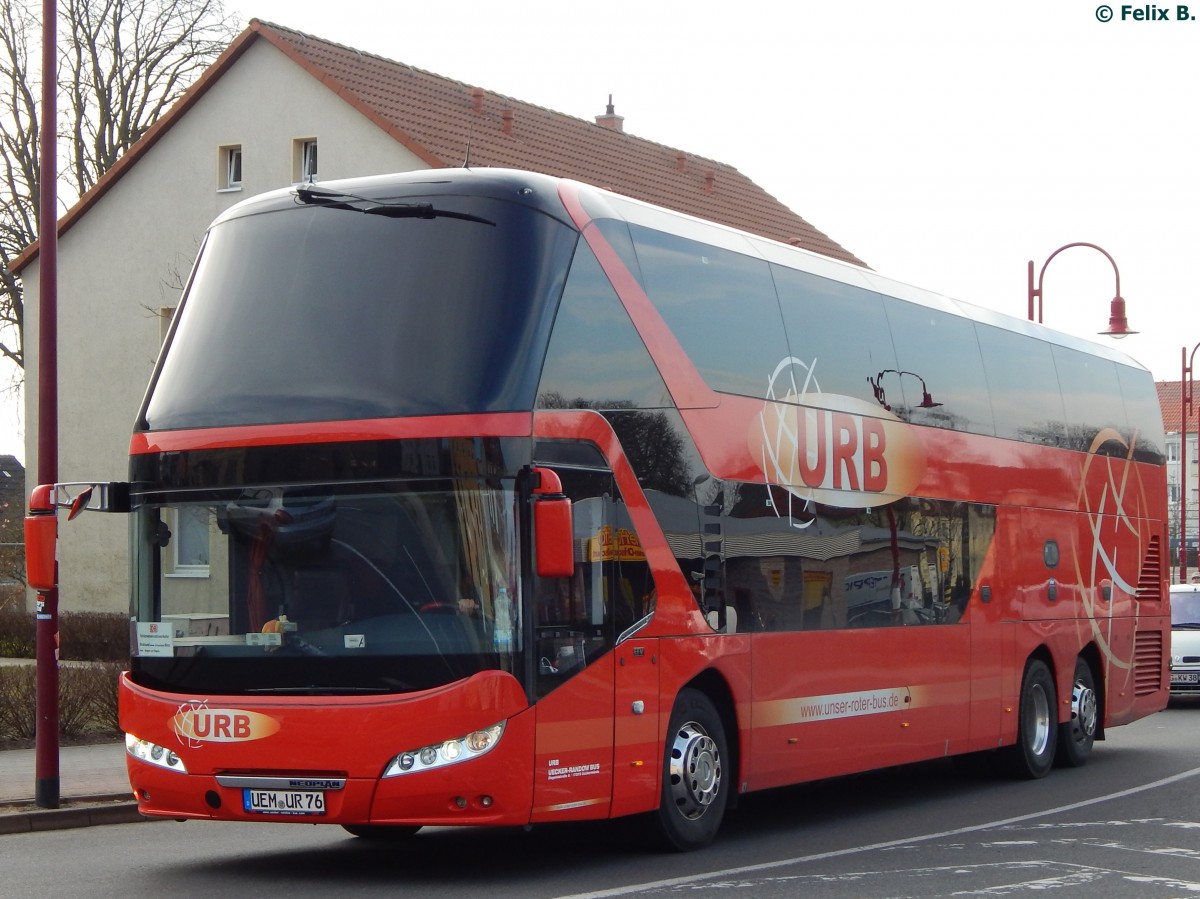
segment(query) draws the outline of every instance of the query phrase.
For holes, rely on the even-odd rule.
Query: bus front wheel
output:
[[[1048,665],[1038,659],[1031,659],[1027,664],[1023,678],[1020,697],[1017,743],[1000,751],[1000,767],[1006,773],[1019,778],[1038,779],[1049,773],[1055,758],[1058,731],[1055,684]]]
[[[668,848],[685,851],[701,848],[710,843],[718,831],[728,800],[731,772],[726,769],[728,755],[725,731],[719,714],[707,696],[698,690],[684,689],[678,696],[671,717],[665,747],[660,805],[657,814],[658,830]]]

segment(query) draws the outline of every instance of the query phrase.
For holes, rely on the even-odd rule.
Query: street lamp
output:
[[[1115,262],[1109,253],[1095,244],[1083,242],[1075,242],[1063,246],[1054,251],[1046,260],[1037,276],[1036,287],[1034,277],[1034,263],[1031,259],[1028,264],[1028,320],[1042,323],[1043,290],[1042,285],[1045,270],[1051,260],[1064,250],[1076,247],[1086,247],[1096,250],[1104,255],[1113,266],[1116,282],[1115,295],[1111,302],[1108,329],[1098,333],[1118,339],[1138,333],[1129,328],[1125,310],[1125,302],[1121,295],[1119,271]],[[1035,298],[1037,315],[1035,320]]]
[[[932,399],[931,395],[923,378],[914,372],[891,369],[886,369],[879,372],[875,378],[868,377],[868,381],[872,387],[875,398],[886,411],[892,411],[892,406],[887,402],[885,389],[882,383],[885,374],[895,374],[900,378],[905,375],[912,376],[920,382],[922,391],[922,400],[914,408],[930,409],[944,405]]]
[[[1181,440],[1180,457],[1179,538],[1180,542],[1179,553],[1180,583],[1186,583],[1187,575],[1186,508],[1187,431],[1188,417],[1192,410],[1194,393],[1193,370],[1193,362],[1195,354],[1200,347],[1199,342],[1189,353],[1185,345],[1182,349],[1181,401]],[[1197,427],[1198,444],[1200,444],[1200,425]]]

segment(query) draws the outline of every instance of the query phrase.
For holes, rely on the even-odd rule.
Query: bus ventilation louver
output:
[[[1163,688],[1163,657],[1164,645],[1162,630],[1138,630],[1135,635],[1134,660],[1134,696],[1143,696],[1153,694]]]
[[[1151,537],[1141,568],[1137,584],[1136,597],[1139,601],[1160,601],[1162,597],[1162,553],[1159,537],[1156,535]]]

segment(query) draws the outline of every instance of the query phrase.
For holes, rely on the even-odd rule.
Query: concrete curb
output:
[[[100,825],[133,823],[154,820],[140,814],[135,802],[119,801],[125,797],[95,797],[87,801],[103,804],[79,805],[56,809],[39,809],[28,803],[28,810],[19,810],[13,813],[0,815],[0,835],[40,832]]]

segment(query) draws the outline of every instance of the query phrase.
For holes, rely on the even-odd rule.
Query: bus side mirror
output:
[[[57,585],[56,547],[57,537],[57,510],[54,494],[54,485],[39,485],[32,491],[27,515],[24,521],[26,568],[26,578],[28,586],[41,592],[52,591]]]
[[[568,577],[574,575],[574,532],[571,500],[562,493],[561,481],[555,472],[544,468],[534,468],[533,507],[533,520],[537,575],[541,577]]]
[[[129,512],[131,508],[131,485],[127,482],[63,482],[56,484],[39,485],[31,492],[28,513],[24,522],[26,557],[26,581],[28,586],[41,592],[49,592],[57,586],[56,546],[57,542],[58,508],[68,509],[67,521],[72,520],[86,510],[109,512]]]
[[[88,508],[92,498],[95,488],[94,486],[88,486],[77,495],[70,503],[67,520],[72,521]]]

